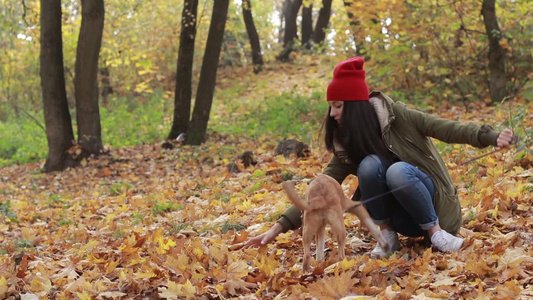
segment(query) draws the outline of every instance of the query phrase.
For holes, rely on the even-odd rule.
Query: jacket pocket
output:
[[[458,191],[456,187],[452,186],[444,189],[444,198],[448,201],[457,202],[458,200]]]
[[[404,139],[412,148],[416,149],[417,152],[424,157],[433,161],[436,159],[432,156],[433,155],[427,154],[427,152],[422,150],[420,147],[415,144],[415,142],[408,138],[404,138]]]

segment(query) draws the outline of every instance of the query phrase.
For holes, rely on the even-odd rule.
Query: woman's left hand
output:
[[[504,147],[508,147],[511,143],[513,139],[514,135],[511,129],[504,129],[499,135],[497,139],[497,146],[502,148]]]

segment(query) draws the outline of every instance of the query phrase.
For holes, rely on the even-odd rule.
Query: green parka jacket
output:
[[[456,143],[469,144],[475,147],[482,148],[491,145],[495,146],[499,133],[488,125],[479,125],[472,123],[464,123],[444,119],[409,108],[403,102],[396,102],[384,94],[378,91],[370,92],[370,102],[374,107],[381,126],[383,140],[387,146],[400,160],[415,166],[432,177],[435,187],[434,204],[441,228],[454,235],[460,228],[462,223],[461,207],[455,186],[442,158],[433,144],[430,138],[434,138],[447,143]],[[323,173],[333,177],[341,184],[349,174],[356,174],[357,166],[350,162],[342,148],[336,146],[334,155],[325,169]],[[298,228],[302,225],[301,211],[292,205],[281,216],[278,220],[285,231]],[[354,196],[354,200],[362,200],[358,189]]]

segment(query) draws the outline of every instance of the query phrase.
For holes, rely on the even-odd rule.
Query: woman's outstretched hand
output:
[[[506,147],[507,147],[513,142],[514,136],[513,131],[509,129],[505,129],[498,135],[497,142],[497,146],[501,148]]]
[[[272,227],[267,231],[257,236],[251,238],[246,241],[243,248],[256,247],[258,247],[266,245],[271,242],[275,239],[277,235],[283,231],[281,224],[277,223],[275,223],[273,227]]]

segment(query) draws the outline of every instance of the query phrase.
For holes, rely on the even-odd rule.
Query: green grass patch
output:
[[[328,105],[323,93],[316,92],[311,95],[302,95],[295,92],[284,92],[277,95],[266,95],[261,99],[253,99],[247,102],[239,101],[230,101],[224,102],[225,113],[218,113],[211,118],[210,129],[217,132],[233,135],[245,135],[250,138],[259,138],[260,136],[267,135],[281,138],[286,137],[296,137],[301,141],[309,143],[312,139],[314,135],[318,132],[326,114]]]
[[[228,203],[232,197],[231,194],[227,193],[220,193],[222,194],[218,194],[213,197],[217,200],[221,201],[225,203]]]
[[[0,132],[2,132],[2,137],[0,140],[0,167],[12,164],[23,164],[38,161],[46,157],[47,151],[47,146],[46,133],[42,128],[38,126],[36,122],[27,118],[19,118],[6,123],[0,122]]]
[[[172,226],[173,227],[166,232],[170,235],[176,235],[182,231],[183,230],[185,230],[188,226],[189,228],[189,224],[185,223],[173,223]]]
[[[163,140],[170,130],[170,124],[163,125],[164,116],[172,113],[172,103],[163,99],[161,92],[155,92],[150,98],[142,101],[138,99],[128,98],[114,99],[108,108],[100,107],[100,113],[103,143],[113,148],[143,144]],[[0,131],[2,135],[0,142],[0,167],[16,164],[23,164],[47,159],[48,147],[46,133],[44,129],[44,114],[41,110],[36,116],[36,121],[26,117],[13,117],[4,122],[0,122]],[[75,111],[71,110],[71,116],[74,135],[77,131]]]
[[[170,201],[168,201],[164,203],[157,203],[152,206],[151,211],[153,216],[156,216],[162,214],[166,212],[178,210],[182,209],[183,206],[179,204],[174,204]]]
[[[34,249],[34,246],[32,242],[28,240],[22,239],[17,239],[15,242],[16,250],[19,252],[23,252]]]
[[[172,112],[172,107],[167,107],[169,105],[168,101],[164,100],[160,91],[154,93],[151,98],[140,102],[133,99],[121,98],[112,102],[113,104],[107,109],[102,107],[100,111],[101,115],[102,137],[104,143],[113,147],[120,147],[136,145],[144,143],[150,143],[163,140],[170,131],[170,124],[164,126],[164,117],[169,111]]]
[[[239,231],[244,229],[247,227],[243,225],[238,223],[234,224],[229,223],[225,223],[221,228],[221,232],[224,234],[231,230]]]
[[[68,202],[64,197],[63,195],[57,194],[52,194],[46,201],[49,208],[54,208],[61,207],[65,209],[68,209],[70,206]]]
[[[15,213],[11,211],[10,202],[10,200],[8,200],[5,202],[0,203],[0,213],[13,222],[19,222]]]
[[[126,193],[131,189],[133,188],[133,185],[126,183],[120,182],[122,183],[114,183],[110,188],[108,193],[113,196],[114,195],[119,195],[125,193]]]
[[[142,224],[143,220],[145,217],[145,215],[141,212],[136,212],[131,215],[132,225]]]

